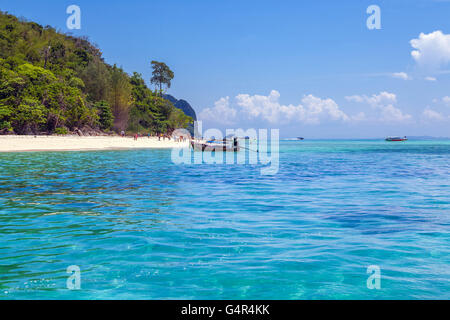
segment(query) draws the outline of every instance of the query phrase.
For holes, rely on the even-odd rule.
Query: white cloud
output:
[[[236,109],[230,107],[229,98],[230,97],[226,96],[228,97],[222,98],[215,102],[215,106],[212,108],[206,108],[201,111],[199,115],[199,119],[204,120],[218,121],[224,124],[230,124],[234,123],[237,113]]]
[[[344,98],[348,101],[360,103],[364,102],[367,97],[365,96],[355,95],[351,95],[353,96],[347,96]]]
[[[317,97],[311,94],[304,96],[299,104],[284,104],[280,103],[280,94],[277,90],[272,90],[269,95],[257,95],[241,94],[237,95],[233,101],[228,97],[222,98],[215,102],[214,107],[204,109],[199,115],[199,120],[208,120],[227,125],[234,124],[239,121],[249,121],[247,120],[265,121],[271,124],[276,124],[280,125],[301,123],[308,124],[318,124],[326,122],[359,122],[366,121],[399,122],[409,122],[413,117],[396,107],[397,101],[397,96],[393,93],[385,91],[370,96],[364,95],[356,95],[344,97],[349,101],[367,105],[371,107],[369,114],[362,111],[353,115],[349,115],[341,109],[333,99]]]
[[[365,113],[363,112],[362,112],[358,113],[358,114],[351,117],[353,121],[363,121],[367,120],[367,117]]]
[[[436,81],[438,80],[434,77],[428,76],[424,78],[426,81]]]
[[[361,103],[366,103],[372,106],[373,107],[378,107],[378,106],[397,102],[397,98],[395,94],[384,91],[377,94],[373,94],[372,96],[362,95],[357,95],[349,96],[345,97],[346,100]]]
[[[229,98],[222,98],[215,103],[215,107],[205,109],[199,114],[199,119],[206,120],[212,120],[219,123],[230,124],[235,120],[239,119],[254,120],[262,120],[274,124],[301,123],[318,124],[324,121],[349,121],[353,119],[340,109],[337,103],[331,99],[323,99],[310,94],[303,97],[300,104],[296,105],[292,104],[284,105],[279,102],[280,94],[277,90],[272,90],[268,96],[260,95],[239,94],[235,98],[235,106],[230,106]]]
[[[341,120],[343,121],[347,121],[350,119],[339,107],[334,100],[330,99],[322,99],[314,96],[310,94],[310,95],[303,97],[302,101],[305,106],[307,119],[313,119],[313,121],[322,115],[324,115],[332,120],[337,121]]]
[[[423,114],[422,114],[425,119],[435,121],[442,121],[446,119],[446,117],[440,113],[431,109],[432,108],[427,107],[423,112]]]
[[[382,116],[381,120],[388,122],[400,122],[407,121],[412,119],[412,116],[408,114],[405,114],[399,109],[390,104],[391,105],[383,106],[381,108]]]
[[[442,98],[442,100],[446,105],[450,106],[450,97],[448,96],[446,96]]]
[[[436,98],[432,99],[432,102],[435,104],[449,106],[450,108],[450,96],[445,96],[441,98]]]
[[[236,97],[237,104],[246,115],[251,119],[259,118],[267,121],[270,123],[279,123],[298,122],[319,124],[323,120],[346,121],[350,119],[339,107],[333,99],[323,99],[310,95],[304,96],[302,100],[302,104],[294,105],[292,104],[284,105],[279,102],[280,94],[277,90],[272,90],[269,96],[241,94]]]
[[[411,79],[409,75],[407,73],[403,72],[399,72],[395,73],[392,73],[392,77],[401,79],[405,80],[409,80]]]
[[[377,94],[373,94],[372,96],[362,95],[356,95],[344,97],[349,101],[360,103],[365,103],[369,105],[374,109],[378,111],[377,120],[387,122],[402,122],[411,120],[412,116],[408,114],[403,113],[401,110],[394,106],[397,102],[397,98],[395,94],[384,91]]]
[[[450,63],[450,34],[445,34],[441,31],[437,30],[428,34],[421,33],[417,39],[412,39],[410,42],[411,46],[416,50],[411,51],[411,55],[418,65],[423,67],[432,69],[436,70]]]
[[[432,100],[435,105],[435,107],[441,109],[441,111],[437,111],[430,108],[430,106],[427,106],[424,110],[422,114],[422,118],[427,122],[434,121],[450,121],[450,114],[448,114],[448,109],[445,107],[450,107],[450,97],[448,96],[444,96],[444,97],[440,99],[436,99],[436,98]]]

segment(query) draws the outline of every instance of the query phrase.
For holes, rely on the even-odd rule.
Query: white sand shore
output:
[[[118,136],[110,137],[107,136],[97,137],[61,136],[0,136],[0,152],[14,152],[37,151],[76,151],[99,150],[132,149],[155,149],[162,148],[185,147],[189,145],[189,141],[183,142],[175,142],[172,138],[169,142],[168,138],[159,142],[157,138],[140,137],[136,142],[132,137],[127,137],[123,138]]]

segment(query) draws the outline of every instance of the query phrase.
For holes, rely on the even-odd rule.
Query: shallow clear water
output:
[[[0,298],[87,299],[350,299],[450,299],[450,141],[410,141],[406,143],[388,143],[381,141],[286,141],[280,147],[280,172],[273,176],[262,176],[257,165],[174,165],[169,150],[32,153],[0,154]],[[72,264],[81,268],[81,290],[74,291],[66,289],[67,269]],[[381,272],[381,289],[367,289],[368,265],[380,266]]]

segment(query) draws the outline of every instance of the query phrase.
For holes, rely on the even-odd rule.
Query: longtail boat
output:
[[[210,151],[215,151],[232,152],[236,152],[240,151],[240,147],[237,139],[235,139],[229,143],[226,142],[228,141],[221,141],[215,142],[210,141],[206,142],[201,142],[191,141],[191,145],[194,151],[203,151],[201,152]]]
[[[403,137],[388,137],[384,140],[391,142],[397,142],[406,141],[408,140],[406,136],[405,137],[401,138]]]

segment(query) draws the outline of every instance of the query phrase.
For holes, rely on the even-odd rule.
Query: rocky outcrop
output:
[[[186,115],[191,117],[195,120],[197,120],[196,114],[195,111],[188,102],[182,99],[178,100],[174,97],[171,95],[163,95],[163,97],[167,100],[168,100],[177,108],[183,111]]]
[[[195,122],[197,119],[195,111],[188,102],[182,99],[178,100],[174,97],[171,95],[162,95],[165,99],[170,101],[175,107],[183,111],[186,115],[191,117]],[[194,125],[190,124],[187,129],[190,133],[193,137],[194,135]]]

